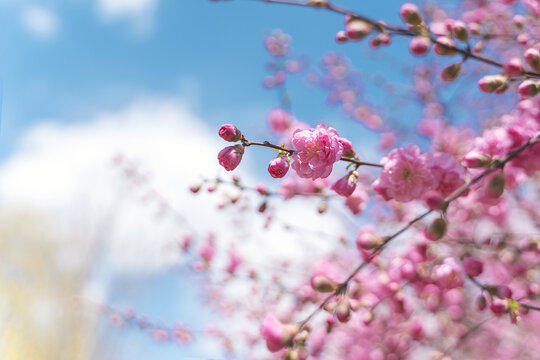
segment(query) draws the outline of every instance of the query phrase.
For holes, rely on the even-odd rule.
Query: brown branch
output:
[[[387,32],[398,35],[412,37],[420,35],[417,32],[404,28],[387,24],[381,21],[376,21],[365,16],[346,9],[344,9],[328,2],[324,6],[316,7],[309,1],[289,0],[255,0],[255,1],[278,4],[297,6],[309,7],[321,9],[344,15],[350,15],[355,17],[370,24],[380,32]],[[430,34],[429,37],[432,43],[454,51],[462,55],[466,59],[471,58],[476,60],[496,67],[503,68],[503,63],[487,57],[474,53],[469,46],[467,48],[463,49],[457,46],[448,46],[438,41],[434,36]],[[523,76],[530,78],[540,78],[540,74],[532,71],[522,71]]]

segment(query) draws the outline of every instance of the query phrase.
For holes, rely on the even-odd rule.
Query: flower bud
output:
[[[351,310],[350,306],[348,302],[348,298],[342,298],[337,304],[334,311],[335,316],[339,322],[345,323],[348,322],[351,318],[352,313]]]
[[[540,92],[540,82],[532,80],[525,80],[519,85],[518,90],[519,95],[528,98],[528,97],[532,97],[536,95]]]
[[[321,274],[320,275],[316,275],[311,278],[311,287],[315,290],[319,292],[327,293],[328,292],[333,292],[337,288],[337,284],[332,280],[326,276]]]
[[[239,141],[242,137],[241,131],[237,129],[234,125],[230,124],[225,124],[220,127],[219,132],[219,136],[223,139],[230,142],[234,142]]]
[[[497,290],[498,294],[502,297],[506,299],[508,299],[512,298],[513,293],[511,289],[507,286],[506,285],[502,285],[497,288]]]
[[[442,80],[449,82],[455,80],[458,76],[460,72],[461,68],[461,63],[455,63],[446,67],[442,70],[441,75]]]
[[[201,183],[198,183],[191,185],[189,189],[193,194],[194,192],[194,194],[199,192],[202,186],[202,184]]]
[[[471,151],[465,155],[462,161],[463,165],[468,168],[479,168],[484,167],[489,165],[491,161],[490,157],[486,155],[476,151]]]
[[[260,327],[260,332],[263,338],[265,339],[268,350],[272,352],[277,352],[285,347],[292,346],[294,337],[295,337],[299,330],[297,325],[281,323],[274,315],[267,315],[264,319]]]
[[[466,24],[464,22],[460,21],[454,21],[452,24],[451,28],[452,32],[452,36],[461,41],[466,42],[467,42],[469,37]]]
[[[357,238],[356,241],[357,248],[360,250],[368,250],[373,249],[379,246],[383,243],[383,239],[375,234],[370,232],[365,231],[360,233]]]
[[[435,241],[441,239],[446,233],[447,228],[447,224],[446,220],[441,217],[434,219],[428,227],[425,232],[426,237],[430,240]]]
[[[317,209],[317,210],[319,214],[323,214],[328,209],[328,205],[326,201],[321,201],[318,206]]]
[[[358,18],[353,17],[346,23],[346,31],[348,39],[355,41],[363,38],[370,33],[372,29],[372,25]]]
[[[286,155],[279,155],[279,156],[271,160],[268,167],[268,171],[273,178],[280,178],[284,177],[287,173],[289,169],[289,163],[290,161],[288,156]]]
[[[439,192],[431,190],[424,197],[424,204],[431,210],[438,210],[442,209],[445,205],[445,200]]]
[[[348,41],[347,33],[344,31],[342,30],[337,32],[335,38],[338,43],[344,43]]]
[[[341,178],[332,185],[331,189],[340,195],[347,197],[351,195],[354,191],[356,187],[358,179],[358,174],[356,171],[352,171],[352,172],[345,176]]]
[[[346,157],[353,158],[355,155],[355,151],[352,144],[348,139],[340,137],[338,140],[342,145],[343,147],[343,156]]]
[[[422,22],[422,18],[420,14],[417,6],[411,3],[406,3],[401,6],[399,13],[404,22],[405,22],[411,25],[420,25]]]
[[[506,76],[511,77],[513,77],[520,76],[522,72],[522,62],[520,58],[514,57],[504,63],[503,68]]]
[[[530,67],[536,71],[540,71],[540,51],[537,49],[533,48],[529,48],[524,52],[524,56],[525,60]]]
[[[497,198],[501,196],[504,191],[505,182],[505,178],[503,174],[499,173],[497,174],[491,178],[487,185],[486,191],[486,195],[489,197],[493,198]]]
[[[491,302],[490,306],[490,310],[496,315],[500,315],[503,314],[508,311],[508,309],[505,301],[501,299],[496,298]]]
[[[223,166],[227,171],[232,171],[238,166],[241,161],[242,157],[244,153],[244,147],[241,145],[233,145],[235,146],[230,146],[223,149],[219,152],[218,157],[219,164]]]
[[[479,275],[483,272],[483,264],[479,259],[472,257],[466,257],[463,261],[463,265],[464,269],[468,276],[475,277]]]
[[[428,37],[424,36],[416,36],[414,37],[413,37],[409,44],[409,49],[412,54],[416,56],[421,56],[425,55],[428,51],[431,44],[431,40]]]
[[[436,43],[434,45],[434,50],[438,55],[445,56],[452,56],[456,54],[456,50],[455,49],[456,46],[454,42],[449,38],[445,36],[441,36],[436,39]]]
[[[479,80],[478,85],[481,91],[485,92],[486,93],[490,93],[494,92],[497,88],[501,87],[506,81],[505,77],[501,75],[487,75],[489,76],[485,76]]]

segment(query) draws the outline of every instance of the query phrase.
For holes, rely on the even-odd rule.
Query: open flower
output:
[[[343,154],[343,146],[340,142],[338,132],[333,128],[320,124],[314,129],[296,131],[293,136],[292,143],[296,150],[291,157],[293,161],[292,166],[299,176],[305,178],[310,178],[314,180],[328,177],[333,169],[333,164],[341,158]]]

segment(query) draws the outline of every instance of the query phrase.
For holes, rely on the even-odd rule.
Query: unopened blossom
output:
[[[464,269],[468,276],[475,277],[479,275],[483,272],[483,262],[478,259],[474,257],[466,257],[463,261],[463,265]]]
[[[275,158],[271,160],[268,167],[268,171],[273,178],[280,178],[284,177],[287,173],[289,169],[289,158],[287,155],[283,155]]]
[[[244,152],[244,147],[241,145],[233,145],[235,146],[230,146],[223,149],[219,152],[218,157],[219,164],[223,166],[227,171],[231,171],[235,169],[240,163]]]
[[[352,171],[351,173],[341,178],[334,183],[331,188],[333,190],[338,194],[347,197],[351,195],[354,191],[356,187],[358,179],[358,174],[356,171]]]
[[[267,348],[272,352],[276,352],[284,348],[292,345],[293,339],[298,332],[298,326],[291,324],[283,324],[273,315],[267,315],[261,324],[259,330],[266,343]]]
[[[433,175],[431,170],[432,162],[432,157],[422,153],[416,145],[412,145],[406,148],[394,149],[386,156],[381,161],[383,168],[379,177],[373,184],[373,188],[386,200],[394,199],[398,201],[405,202],[421,198],[428,191],[437,186],[437,180]]]
[[[420,56],[425,55],[428,51],[431,44],[431,40],[427,37],[423,36],[416,36],[411,39],[411,40],[409,44],[409,49],[412,54],[416,56]]]
[[[349,157],[351,158],[355,156],[355,151],[353,147],[352,142],[345,138],[341,137],[337,140],[342,144],[343,148],[343,156],[345,157]]]
[[[242,137],[241,131],[237,129],[235,125],[229,124],[225,124],[220,127],[219,132],[219,136],[223,139],[230,142],[234,142],[239,141]]]
[[[292,115],[283,109],[277,108],[270,111],[268,115],[268,122],[270,126],[271,130],[278,134],[282,134],[291,126],[292,122]]]
[[[412,25],[418,25],[422,23],[422,18],[416,5],[411,3],[404,3],[401,7],[399,12],[400,16],[403,20],[405,22]]]
[[[343,147],[339,140],[339,136],[337,132],[334,128],[320,124],[314,129],[296,131],[293,136],[292,143],[296,150],[292,156],[292,167],[300,177],[316,179],[328,177],[332,171],[334,163],[338,161],[343,155]]]
[[[504,67],[503,67],[505,74],[509,77],[515,77],[521,75],[522,69],[522,63],[520,58],[514,57],[504,63]]]
[[[529,48],[524,52],[524,56],[525,60],[530,67],[534,70],[536,71],[540,71],[540,50],[533,48]]]
[[[448,37],[444,36],[441,36],[437,38],[433,48],[435,52],[439,55],[444,56],[452,56],[456,54],[456,49],[455,51],[456,46],[453,40]]]

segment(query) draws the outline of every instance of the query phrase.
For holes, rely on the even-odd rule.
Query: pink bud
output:
[[[337,42],[342,43],[344,43],[348,41],[347,33],[345,31],[341,30],[342,31],[338,31],[335,38]]]
[[[373,249],[381,245],[383,242],[382,238],[373,233],[365,231],[359,234],[356,240],[356,244],[358,249],[361,250],[368,250]]]
[[[230,124],[225,124],[220,127],[219,132],[219,136],[223,139],[230,142],[234,142],[238,141],[242,138],[242,134],[241,133],[234,125]]]
[[[268,167],[268,171],[273,178],[280,178],[284,177],[287,173],[289,169],[289,157],[286,155],[281,155],[271,160]]]
[[[360,19],[356,18],[352,18],[346,25],[346,31],[348,39],[355,41],[355,40],[359,40],[363,38],[371,32],[372,28],[371,24],[368,23]]]
[[[504,298],[507,299],[512,298],[513,291],[512,293],[512,291],[508,286],[504,285],[500,285],[497,290],[499,295]]]
[[[276,108],[269,112],[268,116],[268,120],[271,130],[278,134],[285,132],[291,125],[292,121],[292,116],[286,111],[280,108]]]
[[[503,314],[508,311],[505,300],[494,298],[490,305],[490,309],[495,315],[499,315]]]
[[[428,51],[431,44],[431,40],[427,37],[423,36],[416,36],[411,39],[409,46],[409,49],[412,54],[416,56],[421,56],[425,55]]]
[[[442,195],[437,191],[432,190],[427,193],[424,197],[424,203],[429,209],[433,210],[437,210],[442,209],[445,205],[445,201]]]
[[[465,155],[462,161],[463,165],[468,168],[477,168],[484,167],[489,165],[491,161],[490,157],[486,155],[476,151],[471,151]]]
[[[351,309],[348,300],[348,298],[343,298],[343,299],[339,301],[335,308],[334,313],[338,321],[344,323],[348,322],[351,318]]]
[[[259,183],[256,187],[256,191],[261,195],[269,195],[268,189],[267,188],[265,184]]]
[[[467,27],[465,23],[461,21],[454,21],[452,24],[451,28],[452,34],[455,38],[459,39],[460,41],[467,42],[469,37],[468,34]]]
[[[192,185],[191,185],[189,189],[192,193],[198,193],[200,190],[202,186],[202,184],[201,183],[197,183]]]
[[[512,58],[506,62],[505,62],[503,67],[505,74],[509,77],[513,77],[521,75],[522,69],[522,63],[521,59],[520,59],[516,57]]]
[[[425,232],[425,236],[430,240],[435,241],[441,239],[446,233],[447,227],[447,223],[445,219],[441,218],[435,218],[428,227]]]
[[[530,39],[530,35],[526,33],[522,33],[518,35],[516,41],[521,45],[525,46],[529,43]]]
[[[497,88],[501,87],[506,81],[505,77],[501,75],[488,75],[490,76],[485,76],[479,80],[478,85],[481,91],[485,92],[486,93],[490,93],[494,92]]]
[[[337,140],[342,144],[343,148],[343,156],[353,158],[355,155],[355,151],[352,144],[348,139],[341,137]]]
[[[461,63],[455,63],[446,67],[442,70],[441,75],[442,80],[449,82],[455,80],[458,76],[460,72],[461,68]]]
[[[536,95],[540,92],[540,82],[532,80],[525,80],[519,85],[518,90],[519,95],[523,96],[524,97],[532,97]]]
[[[534,48],[530,48],[525,51],[524,56],[525,60],[529,66],[535,70],[536,71],[540,71],[540,51]]]
[[[417,6],[411,3],[404,3],[401,7],[399,13],[404,22],[405,22],[412,25],[420,25],[422,22],[422,18],[420,14]]]
[[[463,261],[463,266],[465,271],[469,276],[474,277],[478,276],[479,275],[483,272],[483,264],[479,259],[472,257],[466,257]]]
[[[316,275],[311,278],[311,287],[315,290],[319,292],[332,292],[337,288],[337,284],[332,280],[326,276],[321,274],[320,275]]]
[[[356,171],[352,171],[351,173],[341,178],[332,185],[331,189],[340,195],[347,197],[351,195],[354,191],[356,187],[358,178],[358,174]]]
[[[240,164],[242,157],[244,153],[244,147],[241,145],[233,145],[235,146],[230,146],[223,149],[219,152],[218,156],[218,160],[220,164],[228,171],[232,171]]]
[[[288,346],[292,346],[294,337],[298,332],[298,326],[290,324],[282,324],[274,315],[267,315],[264,319],[259,329],[262,336],[265,339],[268,350],[272,352],[276,352]]]
[[[445,36],[441,36],[436,39],[436,43],[434,45],[434,50],[438,55],[445,56],[452,56],[456,54],[456,50],[455,49],[456,46],[454,42],[449,38]]]

